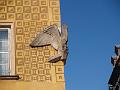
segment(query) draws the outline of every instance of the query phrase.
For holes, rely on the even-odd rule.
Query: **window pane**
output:
[[[9,75],[9,72],[8,65],[0,65],[0,75]]]
[[[8,42],[6,41],[0,41],[0,52],[7,52],[8,50]]]
[[[8,63],[8,53],[0,53],[0,64],[4,64]]]
[[[0,41],[3,41],[8,40],[8,33],[7,29],[0,29],[1,30],[0,33]]]
[[[7,52],[8,50],[8,33],[7,29],[3,29],[4,31],[0,31],[0,52],[3,51],[3,52]],[[2,30],[2,29],[1,29],[1,30]]]

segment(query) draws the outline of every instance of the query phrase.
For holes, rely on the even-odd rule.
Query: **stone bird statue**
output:
[[[54,56],[49,57],[48,61],[53,63],[62,60],[60,61],[64,61],[65,64],[66,62],[66,61],[68,53],[68,45],[67,47],[68,38],[67,27],[66,25],[62,25],[61,32],[58,28],[57,25],[52,25],[48,27],[37,35],[35,39],[34,39],[30,45],[32,47],[41,47],[45,46],[50,45],[56,50],[58,51],[58,54]]]

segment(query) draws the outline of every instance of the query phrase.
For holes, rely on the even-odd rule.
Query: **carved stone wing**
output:
[[[58,50],[60,41],[60,34],[58,29],[56,25],[52,25],[50,26],[38,34],[35,39],[34,39],[30,45],[30,46],[35,47],[39,47],[49,45],[51,44],[53,48],[56,48],[54,49]]]
[[[68,34],[67,29],[68,29],[67,25],[63,24],[65,25],[62,25],[61,36],[63,45],[64,44],[68,41]]]

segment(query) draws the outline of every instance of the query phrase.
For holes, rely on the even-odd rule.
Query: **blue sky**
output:
[[[66,90],[108,90],[108,86],[107,83],[111,74],[112,70],[111,59],[110,59],[112,55],[116,55],[114,53],[114,47],[116,44],[120,44],[120,0],[61,0],[61,12],[62,22],[68,24],[69,30],[68,29],[69,37],[69,54],[67,63],[65,66],[65,74],[66,86]]]

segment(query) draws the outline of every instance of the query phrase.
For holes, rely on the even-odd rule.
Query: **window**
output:
[[[10,68],[9,57],[8,53],[9,55],[8,50],[8,42],[9,44],[8,39],[9,36],[8,35],[9,28],[0,28],[0,75],[10,75]]]
[[[15,75],[15,57],[14,42],[14,37],[13,28],[13,24],[11,23],[0,23],[0,76],[8,76]]]

